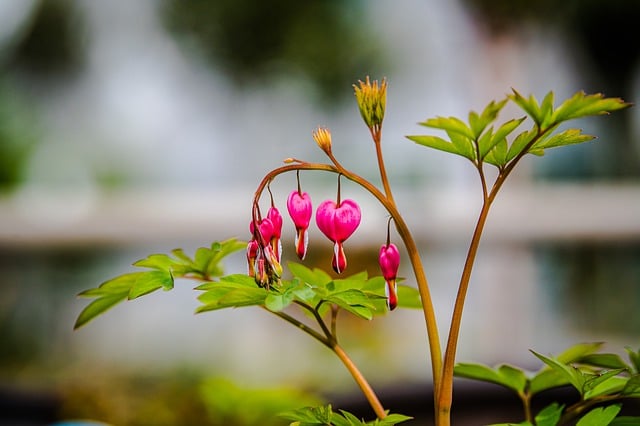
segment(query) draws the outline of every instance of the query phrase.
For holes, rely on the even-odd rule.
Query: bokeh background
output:
[[[78,292],[131,269],[130,263],[149,254],[181,247],[189,251],[229,237],[246,238],[252,195],[260,178],[287,157],[324,161],[310,134],[318,124],[332,129],[335,155],[356,172],[377,180],[376,157],[352,95],[352,84],[368,76],[390,80],[383,145],[398,203],[419,240],[444,337],[468,241],[481,202],[477,176],[465,161],[415,145],[403,136],[427,131],[415,123],[436,115],[463,116],[514,89],[541,98],[551,89],[561,100],[580,90],[637,101],[640,85],[638,31],[640,3],[623,0],[514,1],[510,0],[291,1],[77,0],[3,0],[0,4],[0,402],[0,424],[49,424],[62,419],[86,418],[119,424],[266,424],[261,410],[242,409],[243,402],[270,412],[286,408],[286,402],[344,401],[360,399],[349,375],[329,352],[297,330],[256,308],[193,315],[197,302],[190,282],[178,282],[175,290],[122,304],[80,330],[72,331],[74,319],[87,302],[74,297]],[[458,355],[459,361],[510,362],[537,368],[529,349],[551,354],[580,341],[606,341],[613,352],[640,345],[640,112],[633,108],[611,115],[574,123],[599,140],[524,160],[495,204],[471,284]],[[367,322],[343,318],[342,342],[377,388],[402,391],[427,388],[430,371],[421,312],[403,311]],[[351,272],[375,266],[375,253],[385,237],[385,213],[360,189],[346,183],[342,193],[361,202],[364,213],[363,226],[347,243]],[[335,193],[335,177],[304,172],[301,183],[317,202]],[[311,260],[327,261],[331,244],[312,228]],[[283,176],[271,185],[282,211],[296,176]],[[229,273],[245,270],[242,252],[228,262]],[[292,252],[293,229],[284,234],[285,251]]]

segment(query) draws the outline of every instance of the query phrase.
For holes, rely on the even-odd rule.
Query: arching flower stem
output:
[[[254,196],[254,205],[256,204],[268,183],[277,176],[284,173],[303,170],[311,170],[328,172],[340,174],[359,185],[376,198],[393,218],[398,234],[405,245],[416,280],[418,289],[422,302],[423,313],[425,320],[430,353],[434,388],[434,400],[437,404],[437,391],[440,387],[442,378],[442,354],[435,312],[426,276],[416,243],[406,223],[397,208],[394,201],[388,197],[367,180],[343,167],[331,153],[326,153],[334,164],[310,163],[294,159],[288,159],[288,164],[272,170],[260,181]],[[361,385],[361,390],[366,391]]]

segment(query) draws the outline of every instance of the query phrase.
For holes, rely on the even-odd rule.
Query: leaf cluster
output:
[[[447,134],[448,139],[432,135],[407,136],[407,138],[421,145],[462,156],[468,159],[478,168],[487,163],[503,170],[526,154],[543,155],[546,149],[585,142],[594,139],[594,136],[582,134],[581,130],[573,128],[557,131],[560,124],[570,120],[590,116],[604,114],[630,106],[619,98],[606,98],[601,94],[588,95],[583,92],[579,92],[556,107],[554,105],[554,94],[550,91],[540,103],[532,94],[527,98],[514,90],[511,94],[499,102],[491,101],[480,114],[472,110],[469,114],[467,123],[456,117],[441,117],[431,118],[418,124],[431,128],[442,130]],[[501,124],[495,124],[501,111],[509,101],[513,103],[526,114],[522,117],[511,119]],[[516,131],[528,117],[533,124],[529,129]]]
[[[399,414],[389,414],[383,419],[377,419],[373,421],[367,422],[346,411],[342,410],[338,413],[334,412],[331,405],[326,406],[310,407],[306,407],[281,413],[280,417],[288,420],[292,420],[291,426],[360,426],[364,425],[375,426],[392,426],[410,420],[411,417]]]
[[[134,263],[136,267],[146,268],[147,270],[124,274],[104,282],[97,287],[83,291],[78,296],[95,299],[81,311],[73,328],[77,329],[121,302],[138,298],[161,289],[167,291],[174,288],[174,278],[190,278],[200,280],[211,280],[224,274],[222,260],[227,256],[246,247],[246,242],[230,239],[222,242],[215,242],[209,247],[198,248],[192,258],[186,255],[182,249],[174,249],[171,255],[163,254],[153,254]]]
[[[197,311],[202,312],[234,307],[261,305],[274,312],[280,312],[294,303],[306,307],[308,312],[316,312],[321,318],[333,305],[361,318],[369,320],[376,314],[386,313],[384,290],[385,281],[381,276],[371,277],[365,272],[358,273],[342,279],[334,279],[322,269],[317,268],[311,269],[301,264],[290,262],[288,267],[293,279],[282,280],[280,286],[272,286],[268,290],[257,287],[252,277],[240,274],[220,277],[217,281],[204,283],[195,289],[205,291],[198,298],[202,304]],[[420,308],[419,292],[413,288],[399,285],[401,289],[400,306],[408,308]]]
[[[543,391],[569,385],[576,389],[581,399],[570,407],[554,403],[544,408],[533,420],[520,423],[520,425],[557,426],[583,415],[577,424],[581,426],[598,425],[622,425],[631,420],[640,425],[640,418],[616,417],[622,405],[612,403],[627,398],[640,398],[640,352],[627,347],[629,362],[625,362],[618,354],[598,352],[603,343],[587,343],[575,345],[554,357],[531,352],[544,363],[543,367],[535,373],[529,373],[520,368],[505,364],[494,367],[472,363],[463,363],[456,365],[454,372],[456,376],[498,384],[514,391],[520,398],[527,409],[533,397]],[[595,408],[582,415],[590,408],[597,404],[609,404]]]

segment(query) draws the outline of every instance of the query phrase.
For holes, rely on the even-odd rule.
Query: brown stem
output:
[[[387,415],[377,396],[371,387],[357,367],[350,358],[337,343],[331,348],[334,352],[343,363],[354,379],[362,391],[364,395],[373,409],[377,417],[381,419],[385,418]]]

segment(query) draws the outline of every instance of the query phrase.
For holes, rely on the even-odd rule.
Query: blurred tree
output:
[[[300,2],[292,0],[275,0],[267,2],[259,2],[248,0],[225,0],[192,2],[179,0],[166,0],[164,10],[165,21],[169,29],[187,45],[210,60],[213,65],[220,67],[231,80],[241,87],[246,86],[293,75],[302,75],[312,82],[317,99],[329,106],[350,93],[349,87],[357,79],[368,73],[375,73],[382,63],[382,48],[376,35],[363,19],[364,7],[359,1],[315,0]]]

